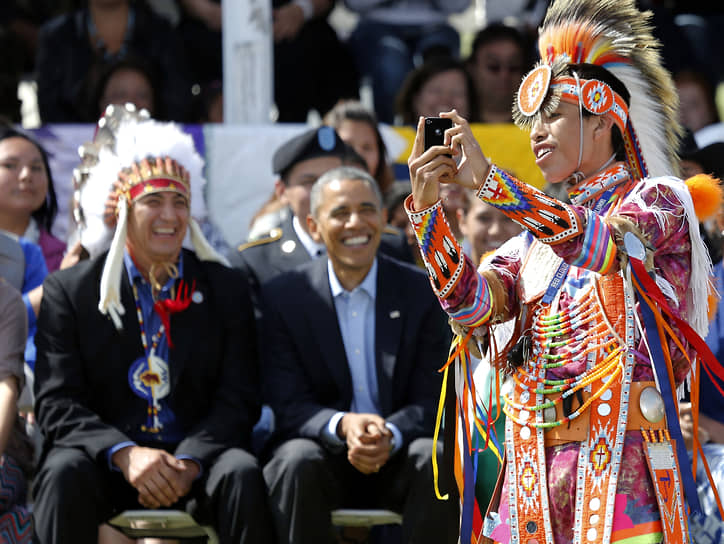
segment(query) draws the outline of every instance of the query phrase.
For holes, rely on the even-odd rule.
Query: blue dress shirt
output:
[[[351,377],[353,390],[353,396],[349,412],[380,414],[377,374],[376,369],[375,334],[375,308],[377,273],[378,266],[376,258],[368,273],[361,283],[351,291],[346,291],[337,278],[330,260],[328,260],[328,271],[329,281]],[[330,420],[323,437],[332,444],[341,446],[344,442],[337,435],[336,430],[339,422],[346,412],[338,412]],[[386,427],[394,434],[394,452],[400,448],[402,441],[402,434],[394,424],[386,423]]]

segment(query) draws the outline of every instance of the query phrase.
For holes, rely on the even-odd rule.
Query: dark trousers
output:
[[[263,469],[272,502],[272,510],[279,544],[323,544],[331,542],[331,510],[338,508],[387,508],[403,514],[403,543],[455,544],[458,536],[458,499],[452,495],[448,501],[439,501],[434,494],[431,458],[433,440],[425,438],[415,440],[408,447],[398,451],[378,473],[364,475],[349,464],[345,452],[333,454],[313,440],[299,438],[284,442]]]
[[[39,544],[93,544],[97,542],[98,526],[114,515],[128,509],[143,509],[137,501],[137,492],[119,473],[113,472],[95,462],[80,449],[58,447],[50,450],[35,479],[34,494],[34,543]],[[194,485],[188,498],[171,507],[188,510],[200,523],[214,526],[221,543],[267,544],[273,541],[273,530],[264,481],[255,457],[241,449],[229,449],[223,453]]]

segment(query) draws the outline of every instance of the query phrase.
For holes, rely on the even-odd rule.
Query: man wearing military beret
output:
[[[315,242],[308,233],[306,219],[309,212],[309,196],[312,185],[323,174],[329,170],[354,161],[354,151],[344,143],[332,127],[324,126],[315,129],[311,129],[291,139],[280,146],[273,156],[272,165],[274,173],[279,176],[275,183],[275,191],[277,196],[288,203],[290,212],[278,228],[272,229],[267,237],[241,245],[229,258],[232,265],[244,271],[248,277],[254,294],[258,293],[260,285],[282,272],[288,271],[324,253],[324,246]],[[396,229],[386,228],[382,236],[380,251],[396,259],[412,262],[412,256],[403,236]]]

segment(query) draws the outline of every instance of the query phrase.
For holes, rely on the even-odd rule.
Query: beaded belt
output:
[[[664,430],[666,426],[663,401],[655,386],[655,382],[648,381],[634,382],[630,385],[629,410],[626,431],[654,430]],[[545,433],[545,447],[572,442],[579,442],[585,440],[588,436],[588,431],[590,414],[588,413],[583,416],[570,421],[568,425],[562,425],[548,429]],[[556,414],[554,419],[560,419],[564,417],[561,404],[555,404]],[[583,396],[584,402],[589,398],[590,394],[584,391]],[[551,395],[551,400],[556,399],[559,395]]]

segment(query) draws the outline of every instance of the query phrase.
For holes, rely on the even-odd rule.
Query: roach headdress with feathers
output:
[[[539,48],[541,59],[536,67],[523,80],[513,105],[514,119],[519,126],[530,128],[538,115],[553,112],[562,99],[575,103],[595,115],[611,115],[623,136],[627,162],[635,178],[675,174],[679,171],[676,151],[681,131],[677,118],[678,98],[671,76],[662,65],[659,52],[660,44],[651,34],[650,12],[640,12],[635,6],[635,0],[554,0],[539,31]],[[580,79],[575,70],[577,64],[593,64],[606,70],[623,84],[630,95],[630,105],[604,81]]]

